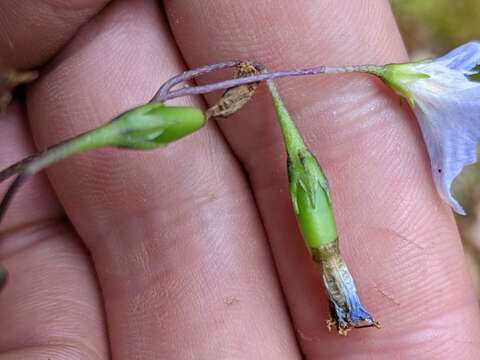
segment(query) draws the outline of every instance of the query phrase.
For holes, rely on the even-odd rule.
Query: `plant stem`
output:
[[[334,74],[358,72],[369,73],[378,75],[382,73],[384,67],[373,65],[363,65],[331,67],[327,66],[322,66],[299,69],[285,70],[270,72],[262,72],[262,74],[245,77],[221,81],[204,85],[187,87],[170,91],[172,87],[183,81],[192,79],[202,74],[233,67],[241,62],[233,60],[228,62],[211,65],[187,71],[167,81],[160,89],[151,101],[163,102],[179,97],[209,93],[218,90],[227,89],[245,84],[281,78],[325,74]],[[255,67],[260,70],[265,69],[262,65],[254,63]]]
[[[215,64],[208,65],[183,72],[166,81],[159,89],[150,102],[163,102],[167,99],[170,89],[178,84],[198,77],[202,75],[210,73],[216,71],[223,70],[236,67],[242,63],[242,60],[232,60],[224,62]],[[249,62],[259,70],[263,69],[263,65],[251,62]]]
[[[8,168],[0,172],[0,183],[10,177],[17,175],[16,179],[11,184],[0,203],[0,224],[15,193],[28,178],[53,163],[66,158],[68,156],[104,146],[110,142],[110,134],[102,129],[105,129],[101,127],[96,129],[83,133],[75,137],[52,146],[47,149],[32,156],[26,158],[14,164]]]

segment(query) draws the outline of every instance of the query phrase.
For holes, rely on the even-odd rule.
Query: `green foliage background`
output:
[[[480,0],[391,0],[392,7],[394,11],[406,45],[411,54],[422,53],[429,53],[436,55],[443,53],[456,46],[473,39],[480,39]]]

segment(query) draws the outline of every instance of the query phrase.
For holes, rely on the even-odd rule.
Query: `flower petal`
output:
[[[467,72],[471,72],[471,71],[475,66],[480,64],[480,41],[473,41],[462,45],[454,49],[448,53],[440,57],[435,60],[436,63],[440,63],[446,66],[451,69],[460,70]]]
[[[443,56],[433,60],[411,63],[385,65],[384,70],[380,74],[381,79],[400,95],[407,98],[418,120],[431,162],[434,181],[438,191],[443,199],[450,204],[457,213],[465,214],[464,210],[451,194],[451,185],[455,177],[461,172],[464,167],[477,161],[477,145],[480,141],[480,42],[474,41],[460,46]]]
[[[434,98],[428,98],[428,102],[417,99],[416,105],[413,109],[419,122],[431,161],[433,178],[436,186],[443,199],[450,204],[457,213],[465,215],[465,211],[455,199],[451,193],[451,185],[456,176],[461,172],[463,167],[477,162],[477,145],[480,141],[480,86],[460,92],[454,96]]]

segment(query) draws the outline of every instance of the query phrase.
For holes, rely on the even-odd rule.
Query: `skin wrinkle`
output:
[[[186,210],[174,211],[149,211],[131,220],[134,229],[126,230],[122,225],[118,225],[116,230],[110,231],[110,238],[105,241],[113,246],[108,251],[112,253],[124,253],[122,257],[117,259],[117,264],[109,269],[109,276],[118,277],[127,277],[141,271],[144,275],[146,284],[153,279],[173,272],[176,264],[168,260],[167,254],[173,252],[178,256],[182,257],[184,262],[192,268],[193,262],[210,263],[212,266],[220,260],[225,268],[235,261],[233,245],[231,249],[224,249],[222,239],[224,235],[212,227],[210,218],[214,218],[220,214],[228,214],[243,205],[233,198],[229,202],[209,203],[208,207]],[[121,245],[115,239],[126,233],[127,237],[143,239],[149,239],[142,241],[141,249],[122,250],[117,248]],[[198,244],[183,243],[179,244],[177,238],[181,237],[180,233],[185,232],[186,228],[197,232],[199,239]],[[225,224],[244,223],[246,227],[255,223],[247,224],[245,217],[236,217],[230,221],[231,215],[224,215],[222,218]],[[144,285],[143,280],[139,279],[129,285],[133,293],[140,291]],[[117,287],[108,286],[108,291],[112,291],[112,297],[121,292],[125,285],[120,281]],[[254,247],[250,250],[240,246],[247,257],[255,255]],[[184,225],[184,218],[194,217],[195,221]],[[247,203],[251,200],[250,196],[242,197],[242,202]],[[101,249],[96,246],[90,250],[94,253],[98,253]],[[212,254],[222,254],[221,259],[211,258]],[[188,278],[196,272],[191,270],[184,275]],[[157,227],[165,229],[160,235],[155,231]],[[125,220],[117,219],[116,224],[126,224]],[[158,262],[158,257],[167,257],[163,262]],[[238,236],[242,237],[243,232],[240,228]],[[189,252],[193,253],[195,257],[187,256]],[[100,233],[94,237],[105,236]],[[216,231],[218,236],[212,236]],[[220,265],[217,270],[222,271]],[[182,227],[182,231],[176,230]],[[249,233],[245,231],[245,237]]]
[[[80,248],[77,243],[73,248],[71,241],[66,241],[69,236],[61,233],[46,240],[31,246],[14,256],[8,258],[5,262],[12,274],[12,281],[7,292],[0,297],[1,308],[7,309],[8,300],[15,302],[8,307],[14,316],[2,314],[1,330],[3,335],[1,345],[2,351],[7,351],[13,348],[47,343],[54,341],[55,335],[61,334],[64,339],[70,338],[73,342],[76,336],[83,333],[82,340],[97,348],[98,353],[103,351],[102,347],[98,347],[98,334],[96,341],[91,342],[90,336],[101,333],[103,329],[102,323],[98,321],[98,326],[94,326],[98,308],[98,298],[95,305],[88,298],[88,289],[94,279],[91,273],[89,277],[82,276],[89,264],[79,257],[76,249]],[[45,285],[51,282],[52,274],[57,274],[58,285],[54,287]],[[87,327],[78,324],[78,319],[82,319],[87,323],[91,324]],[[55,256],[53,261],[52,256],[53,250],[59,250]],[[35,325],[29,325],[25,318],[33,321]],[[28,288],[22,289],[24,285],[33,282]],[[62,282],[68,279],[69,287]],[[28,295],[29,292],[35,294],[34,298]],[[75,255],[65,256],[74,251]],[[68,301],[72,296],[75,302]],[[21,257],[22,263],[17,262]],[[75,262],[79,266],[72,266]],[[61,266],[64,261],[66,266]]]
[[[0,244],[0,253],[2,258],[14,256],[18,253],[20,253],[29,247],[34,246],[40,242],[48,239],[53,236],[65,231],[67,227],[66,223],[63,218],[50,218],[31,222],[9,230],[0,232],[1,239]]]
[[[29,360],[27,359],[39,360],[43,359],[48,360],[72,360],[76,359],[83,360],[100,360],[105,358],[96,351],[81,343],[76,344],[66,340],[66,343],[53,343],[32,345],[19,348],[12,348],[0,353],[0,360],[13,360],[17,359],[22,360]]]

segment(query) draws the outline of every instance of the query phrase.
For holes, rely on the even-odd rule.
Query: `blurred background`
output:
[[[390,0],[401,32],[412,60],[417,60],[434,57],[470,40],[480,40],[480,0]],[[464,245],[466,256],[478,299],[480,300],[480,162],[465,169],[459,177],[454,181],[454,192],[467,211],[468,215],[456,217]]]

